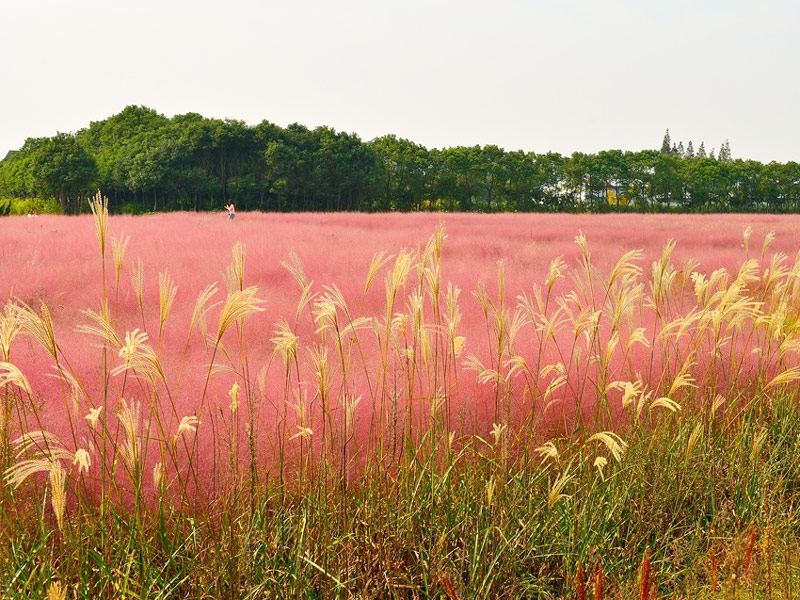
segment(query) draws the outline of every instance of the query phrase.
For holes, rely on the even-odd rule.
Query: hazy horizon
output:
[[[666,127],[675,141],[704,143],[708,151],[729,139],[734,157],[783,162],[800,159],[794,141],[800,134],[800,123],[793,104],[800,86],[793,76],[800,61],[800,41],[793,33],[800,7],[786,0],[706,2],[701,7],[684,0],[670,2],[501,0],[489,8],[478,2],[408,2],[399,7],[354,0],[333,5],[319,1],[279,4],[240,0],[222,6],[212,2],[177,0],[164,6],[153,0],[110,6],[96,0],[78,0],[68,5],[51,0],[0,7],[0,44],[6,93],[0,96],[0,157],[21,146],[25,139],[75,131],[118,112],[127,105],[145,105],[169,116],[188,112],[255,123],[265,119],[283,126],[293,122],[357,133],[364,141],[389,133],[432,147],[495,144],[508,150],[569,153],[658,148]]]

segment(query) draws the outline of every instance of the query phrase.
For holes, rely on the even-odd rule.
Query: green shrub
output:
[[[53,198],[32,198],[6,197],[0,199],[0,216],[11,215],[27,215],[32,208],[39,214],[56,214],[60,213],[57,201]]]

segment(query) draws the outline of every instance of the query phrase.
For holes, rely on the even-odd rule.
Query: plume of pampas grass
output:
[[[172,308],[178,289],[170,276],[168,271],[159,274],[159,330],[163,330]]]
[[[51,503],[57,522],[58,529],[63,532],[64,516],[66,505],[66,472],[59,461],[54,461],[49,471],[49,478],[51,493]]]
[[[18,367],[11,363],[4,362],[0,362],[0,386],[14,385],[20,388],[30,396],[33,392],[27,379]]]
[[[121,271],[125,253],[130,240],[130,236],[125,236],[123,233],[117,238],[112,238],[112,251],[115,273],[115,285],[119,287]]]
[[[62,462],[71,463],[75,460],[75,454],[67,449],[56,435],[50,432],[42,430],[35,430],[24,434],[12,442],[16,450],[16,462],[5,471],[4,476],[6,483],[16,488],[30,476],[40,472],[48,472],[52,469],[54,464]],[[23,458],[27,454],[32,454],[33,458]]]
[[[131,477],[135,484],[138,480],[138,476],[140,464],[141,448],[141,441],[139,433],[141,414],[141,403],[134,400],[129,403],[123,398],[121,401],[121,408],[117,415],[124,432],[124,438],[120,447],[120,453]]]
[[[47,590],[46,600],[66,600],[68,588],[59,581],[52,581],[48,587]]]
[[[14,339],[21,329],[18,313],[13,303],[8,301],[0,314],[0,361],[7,362],[10,360],[10,354],[12,343]]]
[[[237,290],[229,293],[220,315],[215,342],[219,344],[227,330],[236,323],[255,313],[265,310],[261,305],[263,301],[257,298],[258,287],[252,286],[241,290]]]
[[[49,309],[43,301],[40,304],[40,311],[38,314],[32,309],[25,305],[15,305],[14,307],[20,327],[23,332],[37,340],[41,345],[55,361],[58,361],[58,353],[59,349],[56,339],[51,314]]]
[[[620,463],[623,455],[627,449],[627,444],[622,440],[618,434],[610,431],[603,431],[594,434],[587,439],[587,443],[594,441],[598,441],[607,447],[616,461]]]
[[[94,218],[95,230],[96,236],[102,257],[105,257],[107,232],[108,232],[108,198],[103,196],[99,190],[92,199],[88,200]]]

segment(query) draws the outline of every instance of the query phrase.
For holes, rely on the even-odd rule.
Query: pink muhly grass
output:
[[[161,454],[144,448],[140,473],[165,472],[189,481],[203,472],[201,485],[222,490],[236,474],[213,468],[229,462],[227,447],[240,446],[236,460],[244,460],[246,447],[266,466],[280,457],[312,465],[339,459],[339,469],[367,462],[366,446],[378,444],[386,457],[401,457],[405,443],[430,426],[486,436],[494,424],[528,422],[537,428],[557,427],[571,419],[594,419],[606,427],[619,420],[648,419],[651,404],[667,394],[677,403],[691,401],[697,385],[724,393],[758,372],[772,378],[786,370],[788,363],[750,323],[730,330],[730,340],[716,347],[713,331],[692,329],[679,339],[660,343],[656,334],[696,306],[693,284],[679,271],[692,259],[700,262],[694,269],[708,276],[717,268],[727,268],[730,282],[745,258],[741,231],[754,226],[747,254],[760,260],[760,241],[770,231],[777,233],[764,262],[775,252],[786,252],[790,267],[795,254],[794,237],[800,218],[747,215],[708,216],[578,215],[473,215],[241,214],[233,224],[214,214],[174,213],[143,217],[111,216],[108,235],[129,237],[119,279],[109,255],[105,283],[112,324],[120,338],[136,329],[146,334],[166,381],[155,379],[151,388],[130,373],[110,377],[106,385],[97,371],[103,360],[103,341],[76,330],[88,321],[84,309],[102,312],[102,276],[91,216],[0,220],[0,284],[0,298],[18,299],[36,310],[43,301],[51,311],[64,366],[82,385],[73,396],[65,377],[56,378],[44,351],[28,341],[14,343],[10,359],[25,373],[37,398],[45,399],[48,409],[42,417],[48,430],[79,448],[87,435],[85,415],[98,407],[107,384],[109,402],[101,421],[114,433],[122,398],[142,404],[142,429],[171,440],[184,418],[197,416],[196,430],[187,430]],[[414,332],[411,294],[426,289],[413,267],[389,317],[405,312],[407,323],[385,322],[384,279],[402,248],[422,253],[438,222],[447,225],[441,268],[442,291],[448,282],[461,288],[459,336],[466,339],[464,353],[449,357],[436,332],[443,329],[444,301],[436,308],[426,294],[420,306],[428,329]],[[244,334],[237,324],[224,334],[217,354],[202,336],[215,333],[227,289],[225,272],[237,241],[247,249],[243,286],[256,286],[265,310],[247,318]],[[619,301],[602,283],[623,253],[640,247],[641,301],[612,328],[606,315],[593,328],[591,311],[607,311]],[[582,230],[596,278],[590,283],[565,277],[556,281],[546,300],[545,316],[564,321],[545,339],[536,309],[529,318],[517,304],[524,293],[535,306],[534,284],[543,287],[552,259],[562,255],[566,270],[581,278],[581,251],[573,239]],[[670,237],[677,242],[670,259],[679,276],[660,315],[640,308],[651,291],[652,266]],[[321,398],[310,386],[317,368],[310,356],[315,343],[325,345],[332,387],[330,398]],[[288,362],[274,353],[276,324],[298,337],[298,348]],[[159,314],[159,274],[169,272],[176,289],[170,315]],[[298,312],[302,288],[282,263],[296,254],[313,298]],[[219,288],[202,323],[193,324],[196,298],[214,281]],[[313,310],[327,294],[339,323],[321,332]],[[144,266],[143,309],[130,282],[131,267],[140,259]],[[374,254],[394,254],[364,293],[365,280]],[[640,375],[646,388],[625,407],[623,382],[632,382]],[[586,360],[590,350],[602,355],[616,334],[619,346],[606,362]],[[561,310],[556,298],[578,289],[578,303]],[[231,409],[229,391],[235,383],[243,390],[238,412]],[[427,369],[422,363],[427,343],[441,362]],[[117,348],[109,348],[109,370],[121,364]],[[626,344],[639,326],[647,343]],[[254,438],[235,433],[252,419]],[[484,306],[472,295],[480,282],[485,286]],[[498,287],[497,260],[503,260],[503,289]],[[377,327],[357,322],[363,315],[378,319]],[[408,345],[404,356],[392,354],[397,343]],[[734,360],[737,369],[726,373],[719,365]],[[470,354],[479,370],[464,368]],[[686,364],[690,378],[678,381]]]

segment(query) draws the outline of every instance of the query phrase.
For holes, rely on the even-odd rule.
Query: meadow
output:
[[[800,344],[800,217],[767,215],[291,214],[242,213],[231,223],[224,214],[188,213],[108,217],[98,197],[92,215],[0,218],[0,377],[3,395],[1,597],[250,598],[656,598],[792,598],[800,585],[797,503],[800,498],[800,417],[797,412]]]

